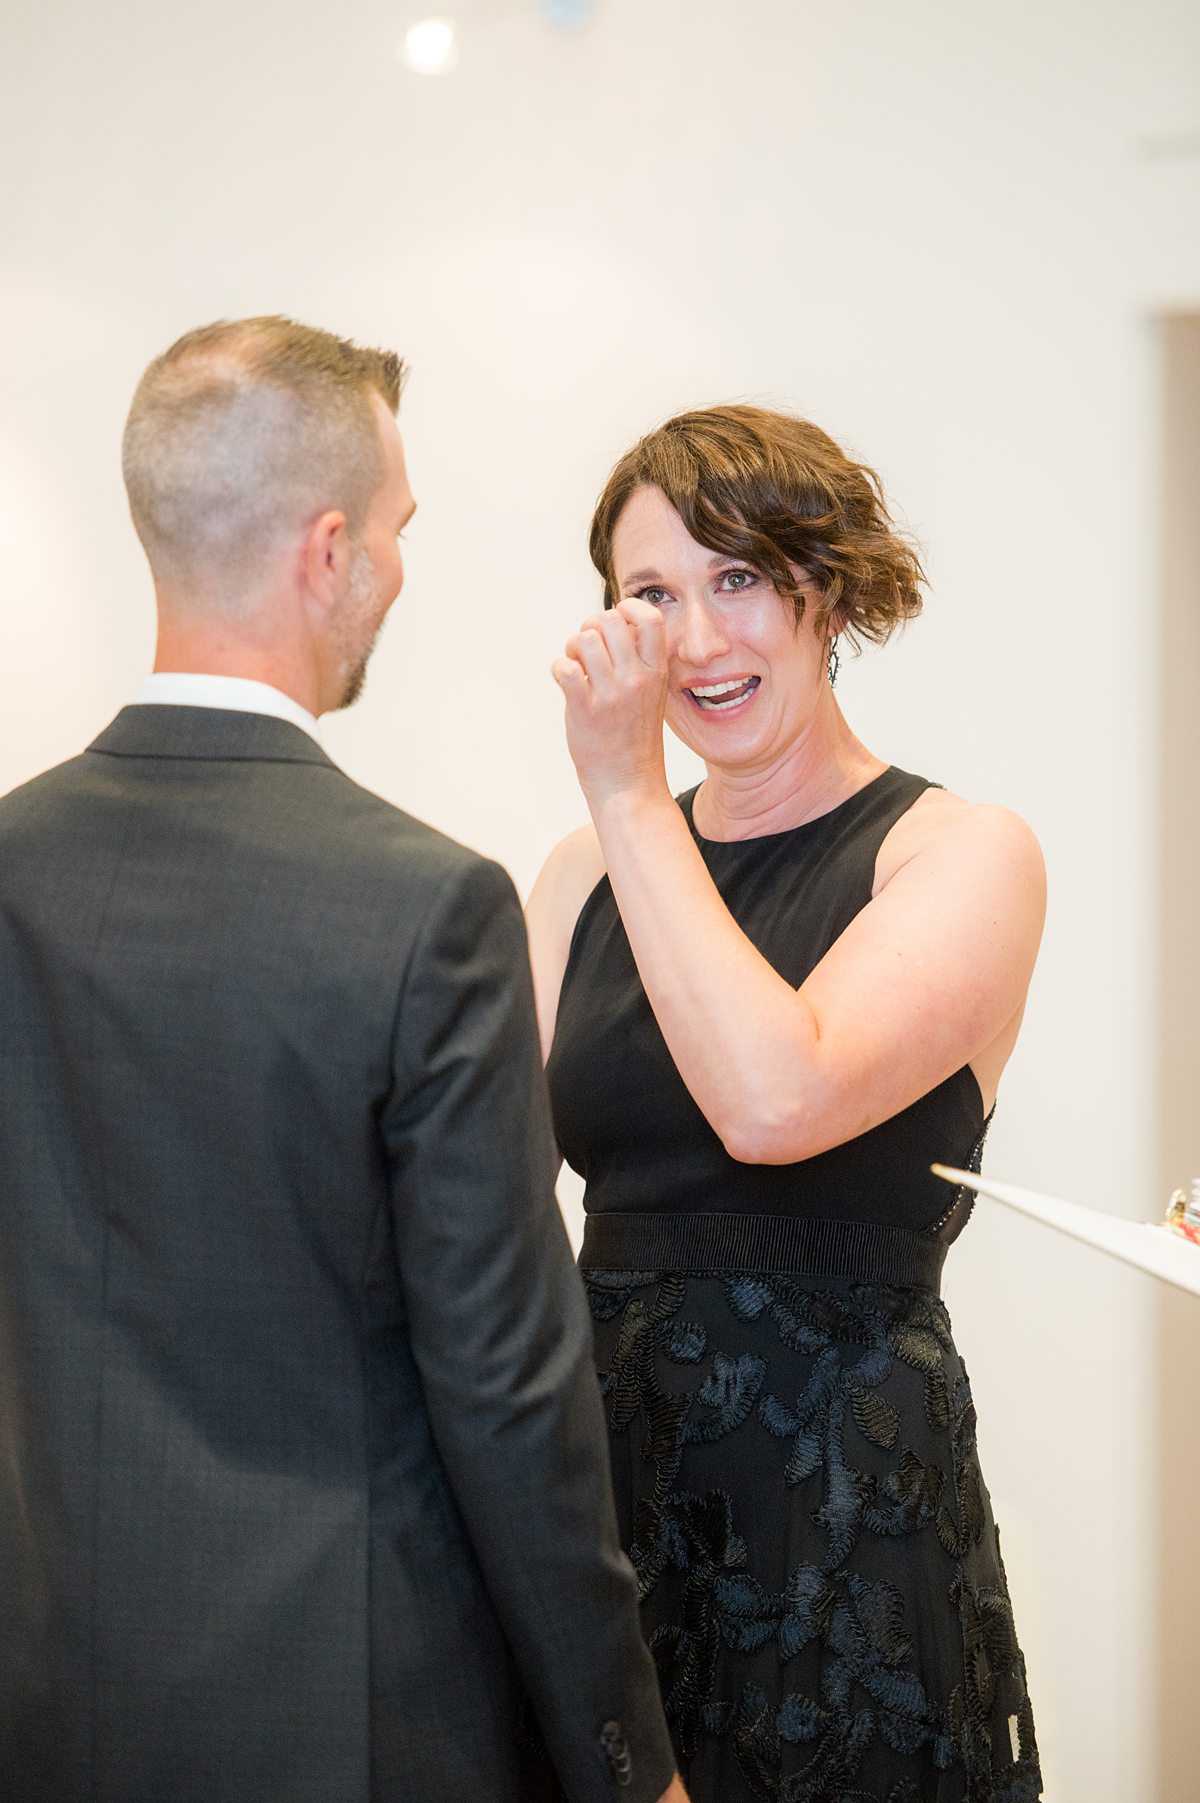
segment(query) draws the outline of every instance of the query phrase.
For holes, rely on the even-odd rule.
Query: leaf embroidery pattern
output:
[[[859,1284],[812,1284],[787,1276],[732,1274],[722,1277],[584,1270],[605,1367],[599,1373],[612,1437],[615,1481],[640,1471],[628,1513],[646,1628],[675,1742],[695,1803],[736,1803],[736,1796],[778,1803],[1039,1803],[1041,1785],[1032,1717],[996,1535],[977,1463],[974,1407],[943,1304],[933,1293]],[[788,1557],[782,1566],[763,1523],[783,1518]],[[744,1473],[752,1469],[773,1493],[760,1509]],[[720,1787],[704,1787],[715,1747],[724,1749]],[[937,1605],[932,1628],[916,1595]]]

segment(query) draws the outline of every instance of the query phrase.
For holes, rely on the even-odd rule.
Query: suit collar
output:
[[[291,695],[268,683],[239,676],[206,672],[155,672],[145,677],[132,700],[133,704],[185,705],[255,713],[289,720],[303,728],[318,743],[322,743],[317,719]]]
[[[144,704],[125,707],[88,748],[88,752],[114,756],[229,761],[253,760],[318,764],[338,768],[323,750],[299,725],[269,715],[207,707]]]

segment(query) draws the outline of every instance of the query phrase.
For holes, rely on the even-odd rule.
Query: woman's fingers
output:
[[[614,674],[613,660],[603,631],[595,622],[587,621],[566,644],[566,654],[580,664],[591,682],[600,690],[608,689]]]
[[[552,666],[552,673],[564,695],[568,746],[590,806],[613,793],[643,789],[657,792],[665,787],[662,735],[666,671],[665,657],[653,667],[653,648],[638,650],[638,622],[615,610],[586,619]]]
[[[599,705],[643,704],[648,687],[658,690],[666,674],[665,632],[657,609],[637,600],[587,618],[567,642],[562,656],[552,667],[553,675],[566,694],[577,689]]]
[[[664,667],[666,655],[665,630],[661,611],[649,603],[637,598],[627,598],[618,603],[614,612],[626,625],[637,655],[643,663],[658,673]]]
[[[573,657],[564,655],[555,659],[551,667],[551,674],[566,696],[582,695],[587,693],[588,678],[581,664]]]
[[[626,617],[616,608],[594,617],[586,623],[588,627],[598,630],[603,636],[615,671],[621,676],[636,677],[641,675],[635,633]]]
[[[621,603],[614,609],[589,617],[567,647],[568,652],[579,657],[593,679],[608,687],[607,679],[612,676],[620,681],[637,683],[644,678],[648,669],[660,676],[665,665],[665,640],[660,613],[649,604],[636,600]]]

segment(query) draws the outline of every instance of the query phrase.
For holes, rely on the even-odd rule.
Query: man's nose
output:
[[[728,638],[720,621],[704,602],[690,601],[684,604],[675,648],[678,659],[687,666],[700,667],[728,651]]]

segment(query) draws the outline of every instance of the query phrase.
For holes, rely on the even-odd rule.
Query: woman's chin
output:
[[[758,733],[733,731],[728,724],[717,730],[705,730],[702,724],[698,730],[695,721],[682,722],[668,721],[668,726],[677,739],[708,765],[718,767],[739,766],[759,761],[764,749]]]

